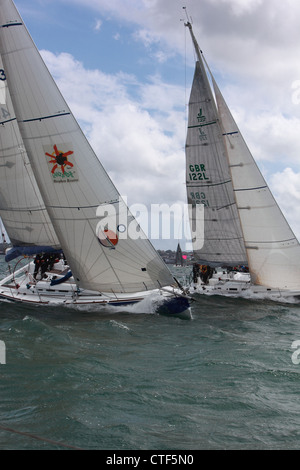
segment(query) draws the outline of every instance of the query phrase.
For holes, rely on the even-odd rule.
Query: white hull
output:
[[[272,288],[268,288],[264,286],[255,285],[251,282],[250,275],[246,273],[217,273],[209,280],[208,284],[205,284],[199,279],[198,283],[193,283],[194,293],[213,295],[219,295],[231,297],[239,297],[257,299],[266,299],[278,301],[286,301],[296,303],[300,303],[300,290],[288,290]]]
[[[82,289],[78,289],[72,277],[60,284],[51,286],[51,281],[62,279],[69,270],[69,267],[64,265],[63,261],[55,264],[52,270],[45,273],[43,279],[34,280],[34,264],[32,262],[14,272],[0,281],[0,299],[31,304],[56,306],[61,305],[69,305],[78,306],[83,305],[118,306],[131,305],[152,297],[158,306],[158,311],[162,308],[163,313],[182,313],[189,310],[189,305],[188,298],[182,294],[182,292],[172,286],[154,290],[135,293],[120,293],[116,294],[112,293],[98,292],[90,291]],[[170,312],[167,311],[170,304]]]

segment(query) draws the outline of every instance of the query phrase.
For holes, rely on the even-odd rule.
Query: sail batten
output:
[[[242,188],[234,189],[234,192],[239,192],[254,191],[268,188],[268,186],[266,185],[262,186],[256,187],[245,188]],[[236,168],[238,166],[242,166],[240,165],[232,165],[231,168]]]
[[[24,123],[28,123],[32,122],[45,120],[48,119],[53,119],[59,117],[70,115],[70,113],[60,113],[62,114],[57,114],[49,116],[42,116],[29,119],[23,119],[22,122]]]

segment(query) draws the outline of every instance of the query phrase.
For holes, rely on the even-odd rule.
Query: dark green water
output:
[[[6,344],[6,364],[0,365],[1,391],[0,412],[0,449],[60,449],[63,443],[85,449],[120,450],[188,450],[211,449],[299,449],[300,442],[300,366],[292,362],[292,343],[300,338],[300,307],[264,301],[235,300],[226,298],[198,296],[192,307],[192,319],[188,320],[137,311],[135,307],[124,312],[112,311],[78,311],[68,308],[29,307],[5,302],[0,303],[0,340]],[[31,434],[45,440],[39,440],[13,431]]]

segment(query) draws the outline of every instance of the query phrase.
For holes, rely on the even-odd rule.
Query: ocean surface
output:
[[[136,306],[120,310],[85,309],[40,307],[0,302],[0,341],[6,352],[5,364],[0,364],[0,450],[62,450],[71,447],[89,450],[152,450],[171,451],[251,449],[300,449],[300,366],[296,341],[300,341],[300,306],[263,300],[247,300],[195,294],[190,316],[185,318],[157,315],[145,305],[142,309]],[[171,268],[182,281],[189,275],[190,268]]]

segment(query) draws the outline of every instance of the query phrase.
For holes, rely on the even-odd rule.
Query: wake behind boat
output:
[[[41,278],[35,276],[35,265],[32,261],[25,268],[14,269],[12,274],[0,282],[0,296],[5,299],[29,303],[46,304],[116,304],[138,302],[154,293],[160,293],[163,299],[164,313],[170,305],[170,313],[179,313],[189,308],[188,296],[179,287],[165,264],[140,228],[92,149],[56,85],[28,32],[12,0],[0,0],[0,100],[1,104],[0,129],[1,168],[0,179],[0,215],[12,246],[5,258],[7,263],[21,256],[41,256],[45,258],[58,254],[68,261],[66,266],[61,260],[44,266]]]
[[[186,183],[188,203],[193,207],[201,204],[204,208],[204,233],[198,233],[193,241],[194,255],[196,262],[194,269],[194,287],[197,292],[236,296],[246,296],[257,295],[278,300],[286,299],[300,301],[300,245],[282,213],[246,144],[234,120],[198,45],[189,18],[186,24],[190,32],[197,58],[189,105],[189,114],[186,147]],[[191,228],[196,224],[195,211],[190,211]],[[247,267],[248,273],[233,269],[240,266]],[[197,236],[205,241],[200,247]],[[196,276],[195,270],[199,271]]]

